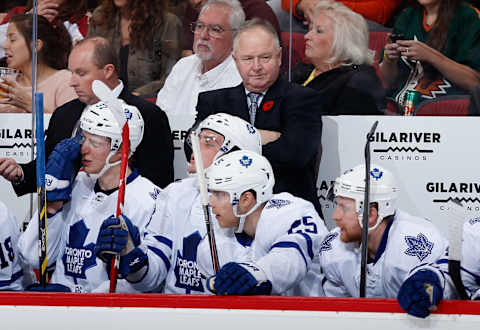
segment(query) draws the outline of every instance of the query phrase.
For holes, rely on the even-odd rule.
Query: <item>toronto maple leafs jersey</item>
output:
[[[197,248],[202,238],[206,233],[206,229],[198,182],[196,177],[192,176],[173,183],[166,187],[164,191],[166,198],[166,202],[157,208],[152,218],[151,225],[155,232],[160,233],[164,241],[164,247],[168,245],[171,251],[163,257],[168,258],[169,270],[166,277],[164,293],[189,294],[209,294],[205,287],[205,276],[200,273],[197,262]]]
[[[461,276],[467,295],[473,300],[480,300],[480,217],[475,217],[464,223],[463,227],[461,265]],[[444,289],[443,296],[444,299],[460,299],[460,296],[450,275],[448,267],[448,259],[449,249],[447,248],[443,257],[433,263],[427,265],[423,265],[412,271],[410,275],[422,269],[428,269],[434,271],[439,276],[440,282]]]
[[[374,260],[367,264],[366,287],[366,297],[396,298],[401,285],[411,270],[420,264],[434,262],[442,256],[447,245],[447,241],[433,224],[426,219],[412,216],[397,209],[393,220],[387,226],[383,235]],[[340,230],[337,226],[326,236],[320,248],[320,261],[325,277],[323,288],[327,296],[340,297],[358,297],[360,284],[361,250],[358,243],[345,243],[340,240]]]
[[[272,294],[293,295],[321,295],[321,278],[318,255],[317,251],[324,237],[328,232],[322,220],[311,203],[288,193],[274,194],[266,204],[262,211],[256,227],[255,238],[251,238],[244,233],[240,234],[235,234],[232,229],[228,230],[216,228],[215,233],[220,266],[232,261],[237,262],[249,262],[253,263],[263,270],[272,284]],[[207,236],[201,243],[198,252],[198,258],[201,271],[213,275],[209,243]]]
[[[85,173],[80,171],[74,182],[71,200],[64,205],[62,210],[47,219],[48,264],[56,267],[50,282],[62,284],[70,288],[72,292],[108,292],[109,286],[109,280],[105,264],[95,256],[94,249],[100,227],[104,220],[116,212],[118,189],[107,193],[99,191],[97,181]],[[138,228],[144,238],[150,219],[155,207],[155,200],[161,197],[161,190],[147,179],[141,177],[135,169],[128,177],[125,192],[125,200],[123,212]],[[24,260],[34,268],[38,268],[38,220],[35,214],[19,242],[19,250]],[[119,280],[117,284],[117,292],[134,292],[152,290],[161,284],[160,278],[162,274],[149,274],[139,283],[132,284],[125,280]],[[139,245],[147,255],[154,254],[156,243],[152,241]],[[153,262],[158,260],[154,258],[148,258]]]
[[[19,235],[19,228],[15,217],[1,201],[0,204],[0,291],[9,290],[23,290],[22,283],[23,273],[17,247]]]

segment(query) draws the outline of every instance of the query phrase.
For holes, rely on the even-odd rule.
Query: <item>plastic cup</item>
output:
[[[5,78],[15,79],[18,74],[18,70],[6,67],[0,67],[0,82],[3,83],[8,84],[5,80]],[[0,92],[7,93],[8,93],[8,90],[6,90],[0,86]],[[3,98],[3,96],[0,96],[0,98]]]

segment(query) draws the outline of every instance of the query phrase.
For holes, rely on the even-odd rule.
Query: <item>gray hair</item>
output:
[[[238,41],[240,34],[246,31],[250,30],[254,28],[260,28],[271,35],[273,40],[275,49],[278,51],[280,50],[280,44],[279,37],[277,32],[273,26],[269,21],[256,17],[252,19],[245,22],[238,30],[234,38],[233,45],[233,51],[235,53],[238,46]]]
[[[229,19],[230,28],[235,35],[237,31],[244,22],[245,20],[245,14],[243,8],[238,0],[208,0],[203,6],[200,12],[199,16],[209,7],[214,5],[225,6],[231,8]]]
[[[320,0],[315,7],[314,12],[314,16],[322,13],[331,19],[333,23],[333,40],[331,50],[331,57],[327,62],[331,64],[341,62],[345,65],[350,65],[373,64],[375,52],[368,48],[369,42],[369,34],[367,22],[361,15],[353,11],[340,2],[329,0]]]

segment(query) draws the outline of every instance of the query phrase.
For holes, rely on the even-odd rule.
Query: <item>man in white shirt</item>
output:
[[[194,123],[198,94],[201,92],[238,85],[241,79],[231,55],[233,44],[234,31],[238,29],[245,19],[245,14],[238,0],[209,0],[202,8],[197,22],[191,24],[194,35],[194,50],[195,54],[181,59],[176,64],[167,78],[163,87],[158,93],[156,104],[166,112],[171,121],[171,116],[181,114],[191,115],[191,121],[185,124],[189,127]]]

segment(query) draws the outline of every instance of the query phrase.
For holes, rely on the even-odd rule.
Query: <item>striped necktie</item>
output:
[[[250,123],[254,126],[256,113],[258,106],[258,100],[261,95],[262,94],[257,93],[253,93],[251,92],[247,95],[250,101],[249,111],[250,117]]]

